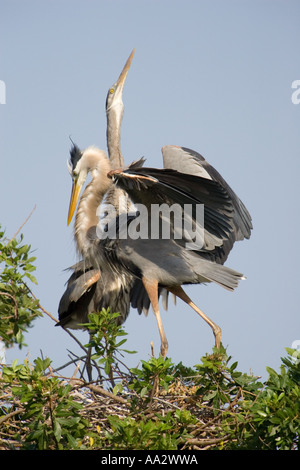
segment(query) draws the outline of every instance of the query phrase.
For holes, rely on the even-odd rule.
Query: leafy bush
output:
[[[300,384],[299,380],[300,368],[300,351],[298,351],[287,348],[289,358],[282,358],[282,364],[279,373],[267,366],[269,377],[264,386],[256,396],[250,400],[246,400],[243,407],[241,440],[236,447],[244,447],[248,449],[274,450],[278,449],[283,450],[299,449],[300,419]]]
[[[120,361],[118,358],[123,352],[130,353],[130,351],[122,350],[121,346],[126,342],[126,338],[119,340],[119,337],[124,337],[127,335],[122,325],[118,325],[115,321],[119,315],[119,313],[111,313],[109,309],[101,309],[103,311],[89,315],[89,323],[83,325],[90,331],[90,342],[85,346],[94,350],[91,361],[97,361],[98,365],[96,368],[99,374],[103,377],[99,371],[102,370],[104,374],[109,377],[113,384],[113,380],[112,376],[113,370],[118,370]]]
[[[32,295],[27,283],[29,280],[36,285],[36,280],[32,273],[35,269],[33,263],[36,258],[31,255],[31,249],[30,245],[22,244],[23,240],[22,234],[19,240],[13,238],[10,240],[6,239],[5,234],[0,227],[0,337],[7,348],[17,344],[21,349],[24,344],[24,334],[32,324],[33,320],[41,314],[38,302]]]
[[[126,331],[114,321],[117,315],[108,309],[91,315],[89,324],[85,325],[90,334],[90,342],[81,348],[85,351],[84,362],[90,358],[90,365],[96,377],[92,383],[85,376],[85,369],[79,368],[80,358],[74,355],[73,361],[80,378],[73,376],[69,378],[61,377],[52,365],[50,359],[36,358],[32,366],[27,360],[22,364],[1,365],[0,374],[0,449],[42,449],[179,450],[217,449],[280,450],[299,449],[300,409],[300,351],[288,349],[279,372],[267,367],[269,379],[263,384],[257,378],[238,371],[237,362],[231,363],[231,358],[222,346],[201,358],[201,362],[192,368],[173,364],[170,358],[152,357],[131,370],[127,368],[124,356],[131,352],[124,349]],[[7,240],[1,231],[0,286],[0,337],[7,347],[24,344],[24,336],[35,317],[44,312],[27,285],[27,281],[36,282],[32,274],[34,267],[29,245],[22,245],[23,238]]]
[[[73,449],[78,447],[81,439],[85,436],[88,423],[79,413],[83,405],[75,401],[71,394],[71,386],[62,382],[58,377],[53,377],[50,371],[46,374],[51,362],[48,358],[43,360],[38,358],[34,361],[35,365],[32,369],[27,362],[19,366],[15,361],[11,367],[3,367],[2,376],[2,382],[5,390],[10,387],[12,402],[19,402],[20,410],[16,415],[22,417],[19,423],[19,429],[14,436],[15,441],[22,444],[23,449]],[[10,402],[8,402],[7,412],[10,408]],[[24,439],[24,423],[26,433]]]

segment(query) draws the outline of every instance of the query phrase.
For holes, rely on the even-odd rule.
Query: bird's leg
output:
[[[196,306],[182,288],[181,286],[175,286],[177,287],[169,288],[168,290],[180,298],[196,311],[209,325],[212,328],[215,339],[216,347],[220,350],[222,331],[221,333],[221,328],[217,325],[202,311]]]
[[[157,281],[150,280],[143,277],[142,280],[143,283],[150,300],[153,309],[157,322],[161,340],[161,354],[165,359],[167,352],[168,348],[168,344],[166,336],[164,330],[159,310],[158,291],[158,285]]]
[[[101,273],[99,269],[94,276],[92,276],[89,280],[84,283],[83,288],[86,291],[94,284],[100,279],[101,275]]]

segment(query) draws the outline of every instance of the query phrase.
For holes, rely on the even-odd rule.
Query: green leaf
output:
[[[147,387],[143,387],[141,391],[140,392],[140,396],[143,398],[148,392],[149,391]]]
[[[58,421],[59,420],[55,420],[54,425],[54,434],[57,441],[58,442],[60,441],[62,433],[62,429]]]

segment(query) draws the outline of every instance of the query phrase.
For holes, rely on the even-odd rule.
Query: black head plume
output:
[[[70,136],[71,143],[72,141],[72,146],[70,150],[70,164],[72,167],[72,169],[75,169],[78,162],[82,156],[82,152],[79,148],[73,141]]]

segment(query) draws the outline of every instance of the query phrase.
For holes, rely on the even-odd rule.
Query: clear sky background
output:
[[[287,0],[158,0],[37,0],[0,0],[0,79],[6,84],[6,104],[0,104],[0,221],[8,237],[13,235],[36,204],[36,210],[23,229],[26,243],[30,243],[36,257],[38,286],[32,287],[43,307],[55,316],[68,274],[63,270],[77,261],[72,230],[66,223],[72,181],[66,167],[70,146],[69,135],[82,149],[92,144],[106,150],[105,98],[108,88],[115,82],[130,52],[135,48],[135,54],[127,79],[123,96],[125,108],[122,130],[122,149],[126,164],[144,155],[149,166],[162,167],[161,146],[168,144],[186,146],[199,152],[222,174],[246,205],[253,216],[254,231],[250,240],[236,244],[226,264],[244,273],[248,277],[233,294],[217,286],[191,286],[186,289],[192,299],[223,329],[223,343],[241,371],[266,377],[265,366],[278,368],[286,349],[300,338],[299,303],[299,237],[300,104],[292,103],[292,83],[300,78],[299,46],[300,42],[300,1]],[[213,335],[206,323],[179,300],[161,314],[169,342],[169,355],[174,362],[194,366],[213,345]],[[67,361],[67,348],[79,354],[80,350],[63,330],[54,327],[53,321],[46,316],[37,320],[26,336],[28,347],[20,351],[16,348],[7,352],[7,362],[28,356],[31,361],[42,353],[52,359],[54,368]],[[155,317],[151,311],[146,319],[132,310],[125,326],[128,336],[126,348],[139,351],[126,362],[131,366],[149,357],[151,340],[158,355],[160,342]],[[87,342],[87,335],[82,332],[78,337]]]

